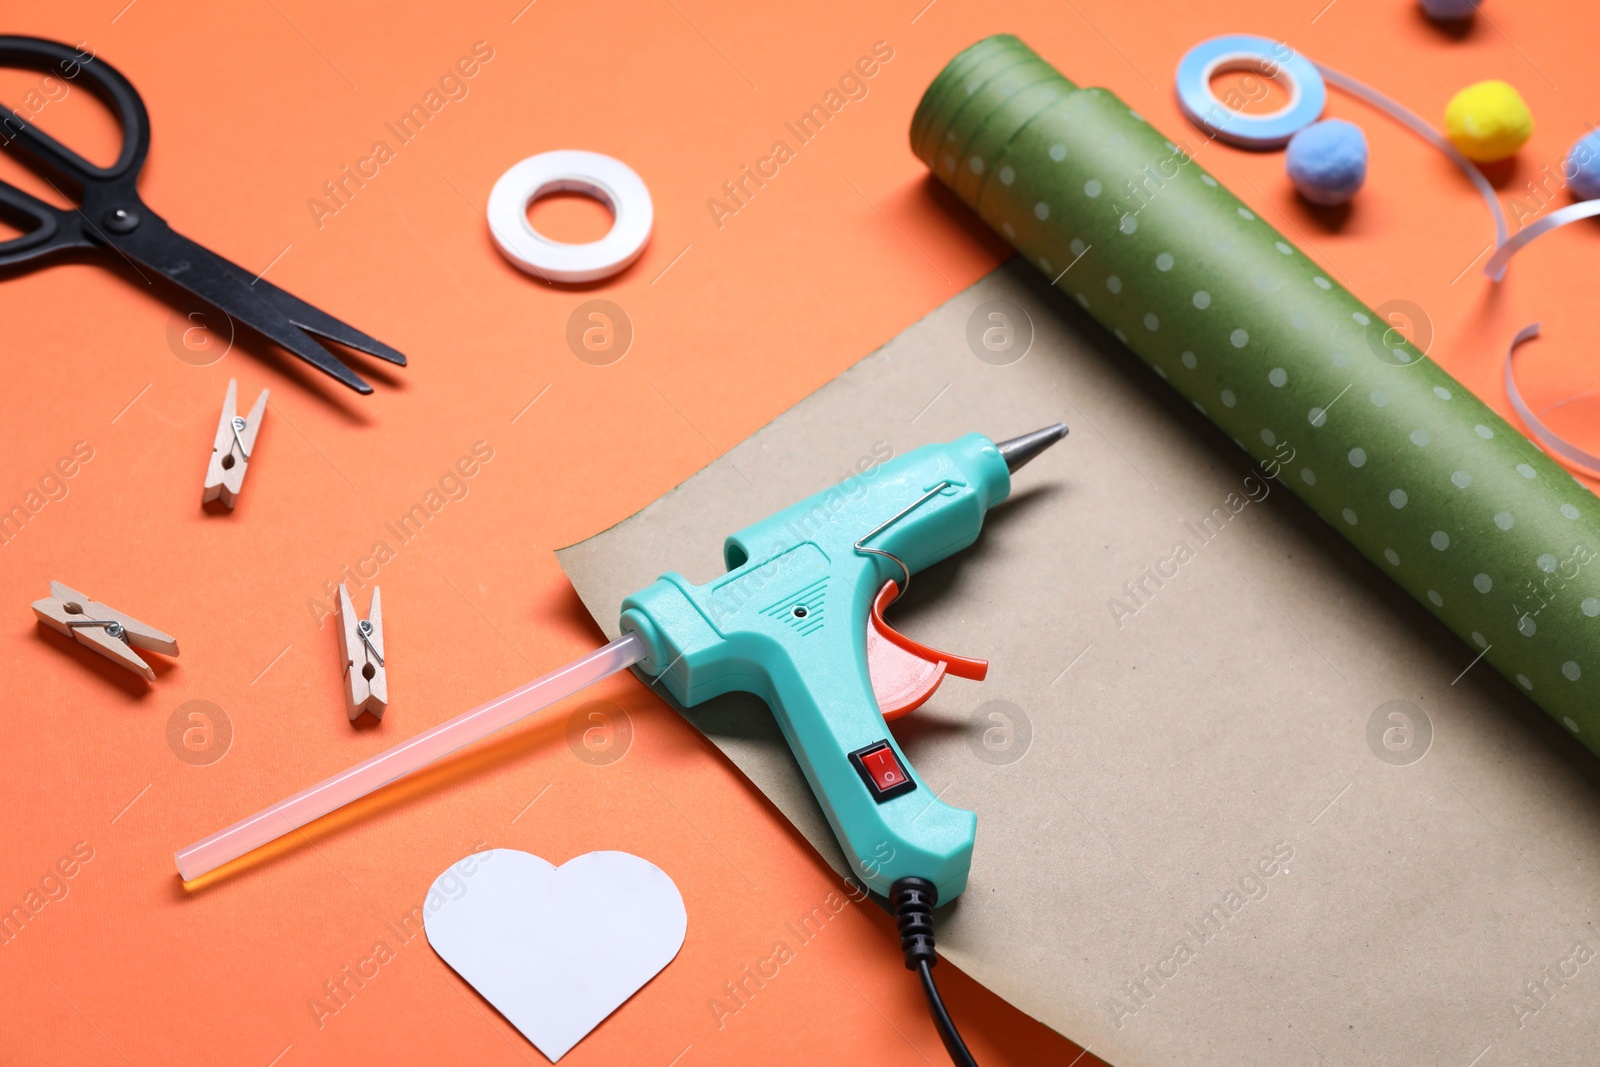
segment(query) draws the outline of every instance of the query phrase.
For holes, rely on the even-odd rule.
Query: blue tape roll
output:
[[[1176,72],[1176,91],[1181,110],[1192,123],[1221,139],[1244,147],[1264,149],[1281,147],[1298,131],[1316,121],[1324,109],[1327,94],[1324,80],[1314,64],[1285,44],[1255,35],[1236,34],[1214,37],[1191,48],[1181,59]],[[1209,84],[1214,75],[1231,70],[1262,72],[1263,68],[1275,70],[1280,78],[1289,82],[1290,101],[1277,111],[1258,115],[1245,113],[1229,106],[1214,94]]]

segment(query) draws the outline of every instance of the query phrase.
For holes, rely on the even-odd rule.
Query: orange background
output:
[[[689,936],[676,962],[569,1055],[570,1064],[941,1063],[944,1055],[882,914],[852,905],[720,1027],[707,1004],[840,883],[712,746],[627,676],[590,695],[631,721],[631,748],[605,767],[578,760],[566,739],[576,700],[193,888],[174,875],[173,850],[589,649],[600,639],[550,553],[631,514],[994,266],[1007,250],[930,184],[905,142],[918,95],[953,53],[988,32],[1015,31],[1080,84],[1108,86],[1164,130],[1197,144],[1170,96],[1171,73],[1184,49],[1222,31],[1264,33],[1381,88],[1436,122],[1455,89],[1488,76],[1512,81],[1530,103],[1538,129],[1515,163],[1493,175],[1507,200],[1600,116],[1591,5],[1489,3],[1466,34],[1443,33],[1402,0],[1266,3],[813,3],[786,10],[702,0],[331,5],[289,0],[224,5],[112,0],[13,11],[8,31],[88,43],[138,85],[155,131],[141,194],[175,229],[406,352],[412,365],[392,374],[352,357],[378,391],[362,399],[244,335],[218,363],[191,366],[168,345],[175,304],[120,264],[90,258],[0,280],[7,385],[0,393],[0,506],[17,503],[81,440],[94,455],[0,552],[0,646],[6,677],[0,906],[16,905],[80,841],[94,856],[0,953],[0,1058],[6,1063],[538,1063],[544,1061],[419,940],[402,945],[386,927],[418,904],[435,875],[483,841],[561,861],[595,848],[632,850],[667,869],[687,900]],[[1385,119],[1334,90],[1329,112],[1362,124],[1372,144],[1371,180],[1348,214],[1308,211],[1289,190],[1280,156],[1205,146],[1198,158],[1369,302],[1413,300],[1432,318],[1435,357],[1503,413],[1500,356],[1515,328],[1541,318],[1547,338],[1524,350],[1522,380],[1536,408],[1594,386],[1596,227],[1572,226],[1523,252],[1498,290],[1467,266],[1491,234],[1483,206],[1451,163]],[[651,247],[625,275],[592,287],[551,288],[502,260],[480,215],[495,177],[522,157],[558,147],[618,155],[649,183],[657,216]],[[351,728],[342,709],[336,629],[308,607],[415,503],[479,440],[495,455],[381,571],[392,703],[382,725]],[[151,687],[34,622],[28,607],[53,577],[174,634],[183,650]],[[705,204],[880,39],[895,55],[837,119],[720,229]],[[480,39],[495,53],[455,100],[320,229],[307,205]],[[983,1064],[1071,1063],[1078,1050],[945,967],[940,969],[956,1017]],[[244,408],[267,386],[272,400],[237,511],[202,510],[198,500],[222,395],[233,375]],[[623,306],[637,334],[625,359],[604,368],[578,361],[564,342],[568,316],[597,296]],[[193,767],[168,749],[168,717],[191,699],[220,705],[235,733],[224,759]],[[111,123],[76,91],[37,118],[63,141],[112,155]],[[308,1002],[381,939],[395,957],[321,1024]],[[594,210],[555,203],[537,214],[555,236],[593,234]],[[1600,449],[1593,402],[1564,408],[1558,424]],[[0,97],[15,107],[38,75],[0,78]]]

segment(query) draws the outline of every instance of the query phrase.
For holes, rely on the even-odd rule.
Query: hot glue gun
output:
[[[884,724],[926,701],[946,674],[982,680],[988,664],[930,649],[894,631],[883,619],[884,609],[903,591],[914,573],[975,543],[987,510],[1009,496],[1012,472],[1067,433],[1061,424],[996,445],[980,433],[914,450],[871,471],[866,491],[848,496],[838,487],[819,493],[731,535],[723,545],[727,573],[699,587],[672,572],[623,601],[620,629],[641,639],[647,651],[637,667],[687,708],[731,691],[751,692],[767,702],[853,868],[868,886],[886,895],[898,879],[911,875],[932,882],[941,903],[955,898],[966,886],[976,827],[976,814],[943,803],[922,781]]]

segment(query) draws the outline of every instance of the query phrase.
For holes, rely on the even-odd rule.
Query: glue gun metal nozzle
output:
[[[1066,423],[1057,423],[1045,428],[998,443],[997,447],[1010,472],[1015,472],[1046,449],[1067,435],[1069,431]]]

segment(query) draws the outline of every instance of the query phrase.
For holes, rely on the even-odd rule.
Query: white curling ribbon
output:
[[[1487,275],[1497,281],[1502,277],[1507,263],[1516,252],[1543,234],[1557,228],[1582,219],[1600,215],[1600,198],[1576,203],[1556,211],[1534,223],[1511,238],[1502,242],[1486,264],[1484,270]],[[1529,328],[1537,332],[1537,324]]]
[[[1498,250],[1507,244],[1508,231],[1505,216],[1494,190],[1481,171],[1441,134],[1414,112],[1369,86],[1323,64],[1312,61],[1326,80],[1386,113],[1440,150],[1456,164],[1480,192],[1489,208],[1496,230],[1495,246]],[[1498,252],[1485,268],[1486,272],[1495,282],[1502,279],[1504,271],[1504,259],[1497,262]]]
[[[1525,327],[1514,336],[1508,347],[1504,364],[1504,383],[1510,402],[1533,436],[1547,451],[1590,477],[1600,477],[1600,457],[1584,450],[1556,433],[1535,414],[1518,389],[1513,372],[1514,350],[1523,342],[1540,335],[1540,324],[1536,322]],[[1600,213],[1600,199],[1573,206],[1590,208],[1589,215]],[[1543,221],[1552,223],[1551,229],[1569,220],[1555,221],[1555,215]],[[1580,398],[1574,397],[1552,406],[1549,411]],[[1529,231],[1517,236],[1531,240],[1538,235]],[[1509,243],[1506,247],[1513,253],[1516,249]]]

